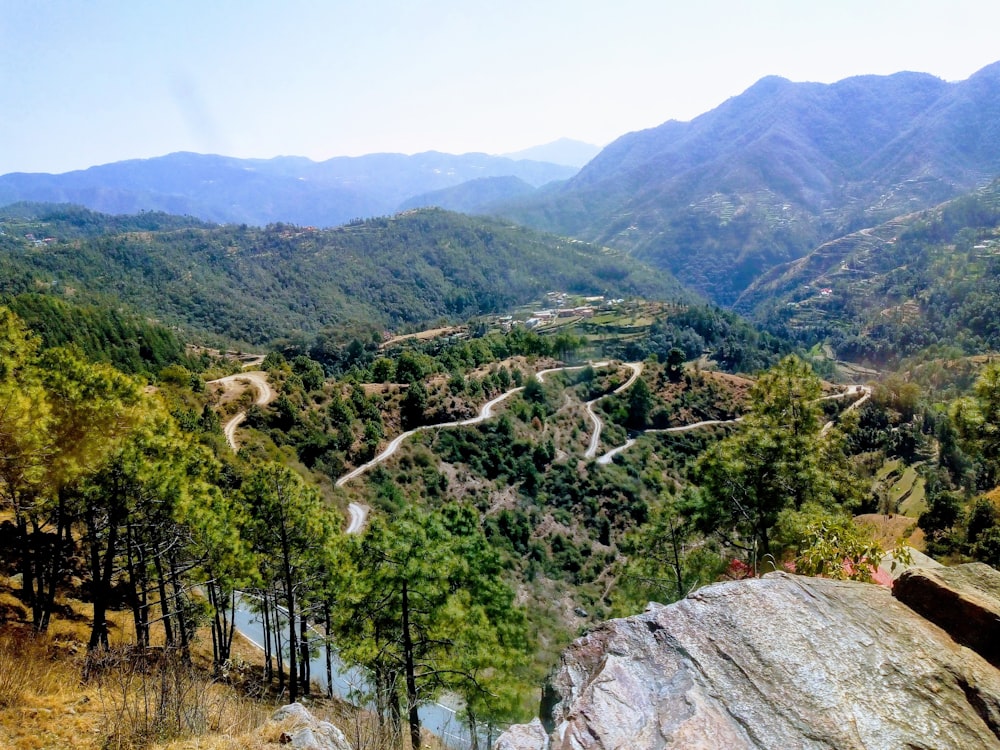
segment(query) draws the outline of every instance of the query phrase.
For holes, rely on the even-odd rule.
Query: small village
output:
[[[518,324],[530,329],[544,328],[557,322],[564,323],[572,319],[582,319],[591,318],[599,312],[613,310],[624,303],[624,299],[606,299],[604,295],[590,296],[580,296],[561,291],[550,291],[545,296],[543,303],[546,307],[540,309],[528,308],[529,312],[495,317],[495,322],[505,333]]]

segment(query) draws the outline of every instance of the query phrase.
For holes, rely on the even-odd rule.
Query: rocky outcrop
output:
[[[542,717],[545,735],[529,727],[518,727],[501,737],[495,747],[510,750],[658,749],[843,748],[1000,748],[1000,673],[977,654],[955,642],[945,631],[916,613],[879,586],[774,573],[762,578],[711,585],[670,606],[653,605],[642,615],[608,622],[571,644],[550,684],[550,707]]]
[[[1000,572],[981,562],[951,567],[907,569],[896,582],[892,592],[898,599],[945,630],[958,642],[974,650],[995,666],[1000,667]]]
[[[317,720],[301,703],[293,703],[281,707],[272,715],[272,720],[286,726],[280,736],[280,743],[296,750],[352,750],[350,745],[339,728],[328,722]]]

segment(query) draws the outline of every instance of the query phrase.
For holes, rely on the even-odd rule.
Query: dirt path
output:
[[[358,534],[365,528],[369,512],[369,507],[353,502],[348,505],[349,522],[345,532],[347,534]]]
[[[593,405],[610,394],[606,394],[585,403],[585,410],[592,423],[594,428],[592,432],[588,447],[583,456],[587,459],[594,458],[597,454],[603,429],[603,422],[593,409]],[[611,394],[619,394],[630,388],[641,375],[644,364],[640,363],[623,363],[632,370],[632,374],[626,382],[614,390]],[[631,444],[627,443],[617,450],[623,450]]]
[[[493,417],[495,407],[515,394],[523,390],[523,386],[514,388],[494,398],[482,406],[477,416],[463,420],[421,426],[402,433],[393,439],[382,452],[369,461],[357,467],[337,480],[335,484],[339,487],[365,473],[378,464],[383,462],[396,453],[405,440],[418,432],[460,426],[471,426],[482,422]],[[590,367],[596,368],[609,366],[611,361],[600,361],[576,366],[547,368],[534,374],[542,383],[547,375],[556,372],[564,372],[580,370]],[[641,373],[643,366],[639,363],[625,363],[634,372],[627,382],[613,392],[618,393],[629,387]],[[595,432],[599,434],[601,423],[597,415],[592,415],[595,422]],[[349,509],[352,514],[352,526],[354,522],[354,512]]]
[[[420,426],[402,433],[392,440],[382,452],[366,463],[359,466],[347,474],[337,479],[335,486],[340,487],[349,481],[363,474],[378,464],[386,460],[396,453],[405,440],[418,432],[458,426],[467,426],[477,424],[491,418],[494,413],[494,407],[511,396],[523,390],[523,387],[516,387],[494,398],[482,406],[477,416],[463,420],[429,425]]]
[[[872,394],[872,388],[862,385],[854,385],[849,387],[842,393],[827,397],[823,400],[838,398],[843,398],[855,395],[859,392],[863,393],[862,397],[848,407],[844,411],[840,416],[841,418],[846,414],[858,408],[870,398]],[[834,426],[835,421],[831,420],[822,427],[820,434],[825,435]]]
[[[682,426],[667,428],[650,429],[637,432],[637,435],[651,433],[673,433],[684,432],[708,426],[739,423],[744,418],[740,417],[732,420],[706,420]],[[859,407],[871,397],[872,391],[871,387],[860,385],[853,385],[848,387],[841,393],[817,399],[821,401],[849,397],[861,392],[864,394],[861,398],[844,410],[842,416]],[[601,465],[610,464],[615,456],[635,444],[637,438],[629,438],[624,445],[615,447],[597,458],[597,463]],[[820,436],[825,435],[834,425],[836,421],[829,421],[821,427]],[[589,414],[596,419],[589,407],[594,401],[587,404]]]
[[[276,397],[267,380],[267,374],[261,370],[235,374],[205,383],[210,386],[216,385],[221,387],[224,393],[234,397],[242,393],[245,387],[253,387],[256,392],[255,404],[263,406],[273,401]],[[223,430],[228,444],[234,453],[240,449],[235,437],[235,431],[246,418],[246,411],[241,411],[235,415],[224,425]]]

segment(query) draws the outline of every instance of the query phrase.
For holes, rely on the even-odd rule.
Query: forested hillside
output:
[[[149,213],[130,218],[105,217],[83,209],[21,206],[0,213],[0,244],[3,248],[0,293],[13,294],[45,290],[82,299],[108,298],[143,314],[200,335],[253,344],[362,323],[370,332],[499,312],[536,299],[552,288],[578,293],[657,298],[689,298],[670,277],[652,272],[620,253],[535,232],[495,221],[483,221],[434,209],[357,222],[330,231],[278,223],[261,229],[244,226],[214,226]]]
[[[839,358],[879,365],[898,363],[899,359],[920,354],[955,357],[987,353],[1000,349],[1000,330],[997,326],[1000,291],[1000,184],[994,183],[987,188],[924,211],[905,216],[824,244],[802,260],[777,268],[757,282],[740,298],[739,306],[767,328],[806,345],[827,344]]]
[[[962,82],[948,83],[929,75],[913,73],[851,78],[834,84],[798,83],[772,76],[689,122],[672,122],[620,137],[566,184],[507,206],[502,213],[530,225],[629,250],[637,257],[665,269],[718,303],[729,304],[757,277],[775,265],[801,257],[821,243],[912,210],[928,207],[985,183],[1000,174],[1000,132],[996,127],[1000,86],[1000,65],[995,63]]]

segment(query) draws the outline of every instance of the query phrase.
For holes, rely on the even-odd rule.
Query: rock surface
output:
[[[894,596],[922,615],[947,631],[958,642],[974,650],[995,666],[1000,666],[1000,572],[981,562],[947,568],[925,569],[911,569],[901,574],[893,589]]]
[[[281,707],[272,716],[272,720],[287,725],[287,731],[282,734],[282,743],[296,750],[352,750],[340,729],[328,722],[317,720],[301,703],[293,703]]]
[[[504,750],[660,749],[853,748],[1000,748],[1000,673],[976,653],[955,643],[947,633],[892,597],[891,591],[879,586],[774,573],[759,579],[722,583],[707,587],[670,606],[653,605],[642,615],[608,622],[571,644],[550,684],[550,708],[542,717],[547,735],[520,726],[501,736],[495,747]]]
[[[895,581],[907,570],[926,568],[941,569],[943,565],[927,555],[909,546],[907,550],[910,558],[908,562],[904,562],[897,560],[892,552],[887,553],[880,561],[879,570],[887,577]]]

